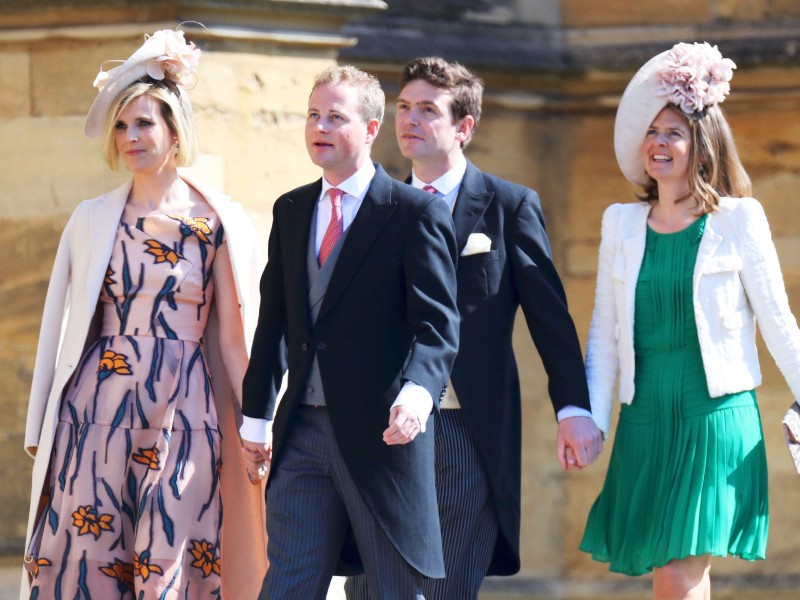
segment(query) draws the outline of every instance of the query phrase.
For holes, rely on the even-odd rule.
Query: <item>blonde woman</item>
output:
[[[124,63],[97,76],[99,93],[88,114],[84,132],[90,137],[104,136],[104,156],[112,170],[122,163],[132,178],[118,189],[79,204],[66,226],[57,253],[46,301],[30,398],[25,446],[35,458],[22,598],[192,598],[247,597],[249,580],[259,586],[265,567],[261,486],[250,486],[241,459],[235,418],[257,307],[255,292],[258,264],[253,229],[240,206],[183,175],[177,168],[191,163],[198,149],[187,86],[195,81],[199,52],[179,31],[157,31]],[[226,510],[223,522],[222,498],[236,502]]]

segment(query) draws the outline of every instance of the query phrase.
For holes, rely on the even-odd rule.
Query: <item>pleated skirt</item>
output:
[[[767,465],[760,416],[753,390],[712,399],[705,393],[681,393],[680,389],[694,382],[683,374],[685,362],[678,357],[678,369],[663,362],[640,377],[654,381],[650,389],[664,392],[638,396],[633,404],[622,407],[605,484],[590,513],[580,548],[596,560],[610,563],[610,570],[630,575],[644,574],[675,559],[708,554],[715,556],[735,555],[748,560],[764,559],[769,518]]]

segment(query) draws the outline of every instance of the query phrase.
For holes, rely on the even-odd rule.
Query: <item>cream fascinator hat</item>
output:
[[[678,43],[673,48],[654,57],[640,68],[628,85],[620,101],[616,116],[614,138],[616,157],[624,176],[633,183],[643,186],[647,184],[649,178],[645,171],[640,151],[646,132],[657,115],[667,104],[671,104],[687,115],[701,114],[707,107],[723,102],[730,90],[729,82],[736,66],[730,59],[723,58],[716,46],[711,46],[707,43]]]
[[[120,61],[108,61],[102,65],[93,85],[98,89],[98,95],[91,107],[87,116],[84,129],[86,135],[91,138],[102,135],[109,109],[116,98],[132,83],[146,76],[159,80],[167,79],[184,88],[191,87],[196,81],[196,72],[201,52],[193,43],[184,41],[184,31],[158,30],[151,36],[145,34],[142,46],[120,65],[107,71],[102,68],[109,62],[122,62]]]

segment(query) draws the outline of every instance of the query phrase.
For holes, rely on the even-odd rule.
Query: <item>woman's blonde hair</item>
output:
[[[149,77],[145,77],[128,86],[117,98],[109,111],[104,130],[103,156],[110,168],[116,172],[119,164],[119,155],[116,143],[115,129],[119,116],[132,101],[144,95],[150,95],[160,102],[161,113],[171,131],[177,138],[176,166],[190,166],[197,157],[197,141],[192,106],[187,93],[168,80],[155,80]]]
[[[670,104],[666,106],[685,119],[691,132],[691,143],[689,161],[689,187],[692,197],[697,200],[700,215],[715,211],[719,204],[720,197],[747,197],[752,195],[752,187],[750,179],[739,157],[731,130],[723,113],[717,104],[701,112],[688,115],[678,108]],[[653,204],[658,201],[658,189],[657,182],[651,178],[644,188],[644,193],[638,195],[639,199]]]

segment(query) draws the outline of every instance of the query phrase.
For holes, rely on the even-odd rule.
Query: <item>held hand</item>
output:
[[[800,444],[800,406],[796,400],[790,407],[782,420],[782,429],[787,443],[794,444]]]
[[[388,445],[406,444],[412,441],[420,431],[420,426],[418,418],[415,412],[410,407],[403,405],[394,407],[390,412],[389,426],[383,433],[383,440]]]
[[[562,469],[567,470],[579,470],[582,468],[577,465],[577,459],[572,447],[568,446],[566,448],[566,469],[564,469],[564,462],[561,463]]]
[[[603,443],[602,434],[590,417],[571,417],[561,421],[558,426],[557,443],[557,457],[564,471],[581,469],[595,461],[602,450]]]
[[[262,478],[267,475],[271,463],[272,455],[272,448],[271,439],[265,443],[253,442],[242,439],[242,453],[249,478],[252,484],[258,484]]]

